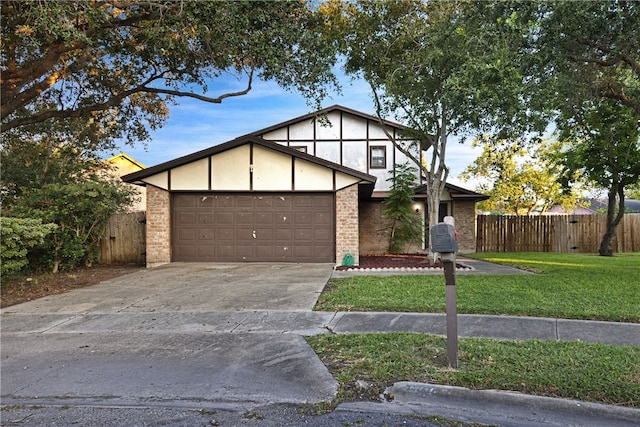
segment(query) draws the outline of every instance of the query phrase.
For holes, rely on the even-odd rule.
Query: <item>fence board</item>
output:
[[[132,212],[130,213],[117,214],[111,217],[105,228],[104,238],[101,241],[99,261],[102,264],[111,264],[126,263],[145,264],[145,258],[146,243],[145,236],[145,212]]]
[[[606,215],[553,215],[529,216],[501,215],[497,216],[487,215],[479,215],[477,219],[476,248],[477,252],[547,252],[570,253],[597,253],[603,235],[606,229]],[[625,214],[617,229],[617,234],[612,243],[615,252],[640,252],[640,214]]]

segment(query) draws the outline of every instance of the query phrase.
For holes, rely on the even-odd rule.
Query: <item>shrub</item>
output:
[[[27,218],[0,217],[0,258],[1,264],[0,271],[3,276],[7,274],[19,271],[28,264],[28,250],[34,247],[43,244],[45,237],[55,230],[57,226],[51,223],[43,224],[41,219]]]
[[[131,203],[131,192],[112,182],[86,180],[81,182],[66,184],[48,184],[21,197],[20,204],[12,209],[19,216],[40,218],[45,222],[56,223],[58,227],[39,249],[31,254],[32,258],[52,270],[53,272],[82,265],[91,265],[98,257],[99,245],[106,223],[113,214]]]

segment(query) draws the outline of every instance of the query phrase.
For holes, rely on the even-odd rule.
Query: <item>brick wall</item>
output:
[[[348,252],[355,257],[355,264],[359,264],[359,228],[358,205],[358,185],[356,184],[336,192],[336,264],[341,265],[344,257]]]
[[[389,242],[390,225],[388,220],[384,216],[384,204],[380,201],[365,201],[360,203],[360,253],[364,255],[367,254],[383,254],[387,253]],[[407,244],[403,249],[402,253],[413,253],[422,252],[422,236],[419,236],[420,241]],[[425,208],[421,207],[421,211],[417,215],[422,216]],[[419,206],[424,206],[421,202]]]
[[[475,252],[476,248],[476,224],[475,203],[470,201],[453,201],[453,215],[455,219],[455,225],[458,232],[458,251],[464,253]]]
[[[170,231],[171,227],[170,196],[170,192],[151,185],[146,185],[147,198],[146,225],[146,264],[148,268],[153,267],[171,262],[171,238]]]
[[[365,201],[360,203],[360,223],[359,227],[360,235],[360,254],[382,254],[387,253],[388,243],[388,223],[383,214],[384,206],[380,201]],[[458,247],[460,252],[464,253],[475,252],[476,236],[476,226],[475,203],[470,201],[454,201],[452,210],[458,233]],[[410,244],[405,247],[403,253],[412,253],[423,252],[421,244]]]

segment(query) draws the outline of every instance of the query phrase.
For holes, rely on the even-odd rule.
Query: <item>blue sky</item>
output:
[[[300,94],[284,91],[275,82],[254,81],[252,90],[246,95],[226,99],[220,104],[211,104],[193,99],[183,98],[177,100],[178,105],[170,105],[170,116],[163,128],[153,132],[146,148],[139,144],[134,147],[122,145],[120,149],[148,167],[216,145],[246,134],[308,113],[312,111]],[[372,115],[375,113],[369,87],[364,81],[341,76],[342,94],[334,94],[323,102],[323,108],[336,104]],[[447,164],[451,169],[449,182],[473,190],[476,184],[469,182],[465,183],[455,178],[480,154],[480,150],[472,148],[470,142],[461,145],[455,138],[450,137],[447,150]],[[232,78],[225,77],[210,88],[208,95],[216,96],[226,92],[244,89],[245,82],[239,82]]]

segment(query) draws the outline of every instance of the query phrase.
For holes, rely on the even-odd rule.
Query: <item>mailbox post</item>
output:
[[[431,228],[432,251],[440,253],[444,269],[445,282],[447,347],[449,365],[453,368],[457,368],[458,362],[458,354],[457,313],[456,290],[455,267],[455,262],[457,246],[457,241],[455,229],[453,222],[453,217],[445,217],[445,222],[437,224]]]

